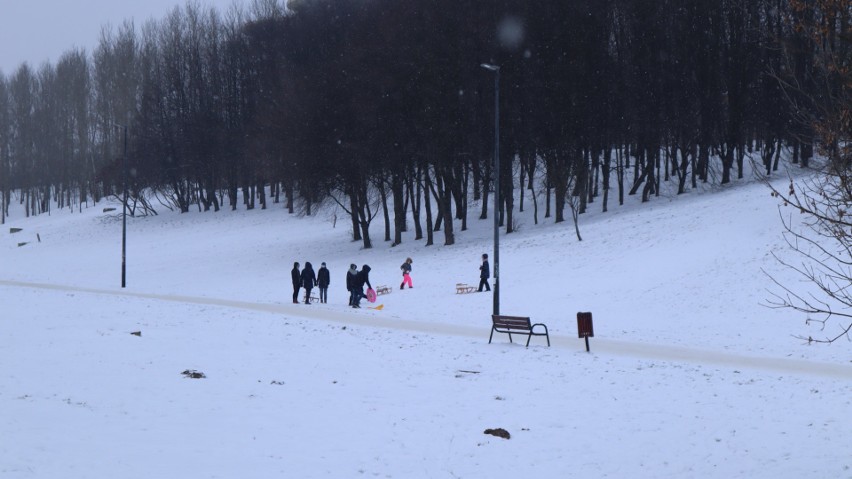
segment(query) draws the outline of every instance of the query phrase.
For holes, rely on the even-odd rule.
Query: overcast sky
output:
[[[183,0],[0,0],[0,70],[7,77],[11,76],[23,62],[27,62],[31,67],[38,68],[45,60],[55,65],[63,52],[75,47],[82,47],[90,54],[96,45],[102,25],[111,24],[118,27],[124,19],[133,19],[138,27],[149,18],[162,19],[174,6],[186,4]],[[225,13],[233,0],[197,0],[203,4],[214,6],[221,13]],[[238,4],[248,4],[243,0],[238,0]]]

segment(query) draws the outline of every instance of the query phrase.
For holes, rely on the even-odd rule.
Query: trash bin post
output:
[[[589,341],[588,337],[594,337],[592,316],[592,312],[577,312],[578,338],[585,338],[586,351],[590,352]]]

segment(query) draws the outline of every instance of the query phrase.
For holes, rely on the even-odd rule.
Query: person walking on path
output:
[[[411,288],[413,288],[412,280],[411,279],[410,274],[412,270],[412,260],[409,256],[405,261],[400,268],[402,270],[403,280],[400,287],[401,290],[404,289],[406,284]]]
[[[301,274],[302,286],[306,289],[305,304],[310,304],[310,297],[312,288],[317,284],[317,280],[316,275],[314,271],[310,262],[306,262],[305,266]]]
[[[482,292],[484,286],[488,292],[492,291],[488,283],[488,279],[490,278],[490,268],[487,254],[482,254],[482,263],[480,267],[480,284],[479,282],[478,292]]]
[[[369,279],[369,273],[372,269],[367,265],[365,264],[355,277],[353,306],[355,308],[360,308],[360,300],[365,296],[363,288],[365,284],[370,288],[372,288]]]
[[[317,284],[319,288],[320,298],[320,303],[327,303],[327,293],[328,287],[330,283],[330,271],[326,268],[326,264],[327,263],[323,262],[317,274]]]
[[[350,268],[347,272],[346,277],[346,282],[347,290],[349,293],[349,306],[353,307],[354,303],[355,293],[355,289],[356,277],[358,272],[356,264],[351,264]]]
[[[292,284],[294,289],[293,294],[293,303],[298,305],[298,294],[302,283],[299,268],[299,263],[295,262],[292,270],[291,271]]]

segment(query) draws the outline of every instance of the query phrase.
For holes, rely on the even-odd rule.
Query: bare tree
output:
[[[828,333],[824,339],[803,338],[809,341],[830,343],[842,337],[847,337],[852,329],[852,214],[852,189],[848,172],[844,174],[833,173],[830,169],[797,183],[791,180],[788,191],[783,192],[773,189],[773,195],[779,198],[784,205],[779,208],[784,229],[784,238],[795,259],[773,252],[775,259],[782,265],[794,271],[806,281],[794,287],[769,275],[770,278],[781,291],[773,293],[768,305],[778,308],[790,308],[807,314],[807,323],[819,323],[823,332],[833,317],[841,321],[840,329]],[[794,214],[784,214],[790,209],[799,215],[802,221],[796,221]]]
[[[114,195],[118,199],[123,199],[119,193],[121,184],[121,162],[123,138],[123,126],[128,127],[132,139],[138,129],[132,124],[137,112],[137,106],[140,101],[140,49],[135,26],[131,21],[124,21],[115,32],[111,26],[102,27],[98,46],[94,50],[91,70],[93,97],[91,108],[91,135],[94,143],[91,161],[92,168],[101,184],[102,191],[92,191],[96,198],[102,194],[107,196]],[[130,184],[130,196],[137,197],[136,189]],[[132,170],[138,166],[131,160],[135,156],[130,152]],[[131,175],[131,183],[136,175]]]
[[[803,123],[813,131],[825,163],[814,175],[797,183],[791,180],[787,191],[773,190],[772,194],[780,199],[785,207],[799,213],[800,221],[795,221],[793,215],[782,215],[785,238],[796,260],[774,255],[780,263],[798,273],[805,281],[802,286],[795,287],[771,277],[780,290],[770,302],[770,306],[795,309],[808,315],[807,323],[817,322],[826,336],[822,339],[802,338],[815,342],[831,343],[843,337],[848,339],[852,326],[852,178],[852,72],[848,67],[852,58],[852,28],[849,21],[852,7],[848,1],[830,0],[801,1],[794,0],[791,18],[792,27],[801,37],[802,41],[789,43],[787,59],[813,58],[813,64],[790,70],[791,74],[781,79],[782,88],[797,108]],[[826,331],[832,320],[841,322],[838,330]]]

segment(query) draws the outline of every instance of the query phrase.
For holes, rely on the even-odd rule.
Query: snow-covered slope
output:
[[[4,477],[524,477],[852,477],[850,414],[851,347],[845,342],[826,347],[805,345],[792,336],[815,334],[798,314],[764,308],[770,283],[763,271],[795,281],[769,254],[784,251],[776,202],[762,184],[742,183],[701,193],[654,198],[650,204],[613,206],[603,215],[595,203],[581,221],[582,242],[577,241],[571,224],[533,223],[530,209],[520,214],[521,230],[501,237],[501,313],[529,316],[549,326],[553,347],[534,337],[529,350],[499,334],[489,346],[491,294],[455,295],[456,282],[478,283],[479,255],[492,252],[492,222],[473,219],[454,246],[426,246],[409,232],[397,248],[381,241],[382,224],[373,223],[374,250],[363,250],[340,220],[334,228],[331,210],[309,218],[290,217],[279,205],[267,210],[178,214],[128,219],[127,289],[120,289],[121,223],[97,206],[80,212],[59,211],[25,220],[15,211],[0,235],[0,471]],[[289,272],[294,262],[327,263],[333,275],[328,304],[291,305]],[[348,309],[344,275],[349,263],[370,264],[372,285],[389,284],[394,292],[380,297],[383,310]],[[589,354],[575,332],[577,311],[594,313],[595,333]],[[414,288],[399,291],[399,264],[412,256]],[[511,440],[483,434],[486,428],[506,428]],[[204,379],[185,378],[184,370],[202,371]],[[13,236],[7,227],[24,228]]]

